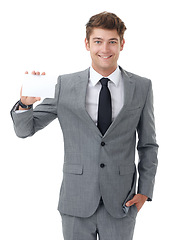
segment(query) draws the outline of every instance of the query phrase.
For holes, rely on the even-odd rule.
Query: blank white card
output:
[[[57,82],[57,77],[44,75],[40,75],[24,74],[23,82],[22,95],[23,96],[35,97],[48,98],[54,98],[55,94],[55,86]]]

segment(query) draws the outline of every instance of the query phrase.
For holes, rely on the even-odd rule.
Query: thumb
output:
[[[39,97],[35,97],[36,102],[37,101],[40,101],[42,99]]]
[[[126,206],[129,207],[133,205],[137,202],[134,196],[131,200],[126,203]]]

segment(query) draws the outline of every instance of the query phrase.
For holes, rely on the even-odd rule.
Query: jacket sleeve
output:
[[[57,117],[57,111],[59,94],[60,84],[59,77],[55,89],[55,97],[53,98],[48,98],[44,99],[42,103],[38,105],[37,105],[35,109],[32,108],[22,113],[16,113],[15,108],[16,110],[16,106],[18,106],[18,101],[12,109],[10,113],[12,118],[15,132],[18,137],[23,138],[34,135],[36,132],[44,128],[45,127]]]
[[[140,120],[137,128],[138,136],[138,143],[137,148],[139,157],[138,170],[139,174],[138,185],[138,193],[145,195],[148,197],[148,201],[152,201],[153,192],[158,162],[157,156],[158,150],[158,145],[156,142],[155,123],[154,118],[153,97],[152,84],[150,80],[150,82],[145,103],[145,104],[143,108]]]

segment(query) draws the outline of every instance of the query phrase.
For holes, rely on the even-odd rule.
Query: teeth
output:
[[[106,59],[110,57],[111,56],[101,56],[101,57]]]

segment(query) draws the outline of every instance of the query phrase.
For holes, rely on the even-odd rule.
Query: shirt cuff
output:
[[[18,110],[19,106],[19,102],[18,101],[14,107],[13,111],[18,114],[18,113],[22,113],[27,111],[29,110]]]

